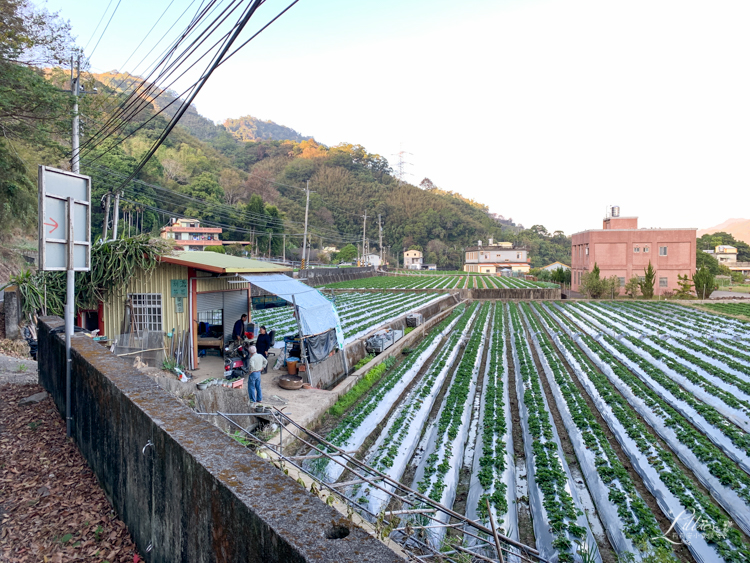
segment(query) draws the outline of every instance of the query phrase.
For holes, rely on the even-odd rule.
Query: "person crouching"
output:
[[[261,371],[267,366],[267,361],[265,357],[257,352],[257,348],[254,346],[250,346],[249,351],[250,355],[249,364],[248,392],[251,403],[262,402],[261,379]]]

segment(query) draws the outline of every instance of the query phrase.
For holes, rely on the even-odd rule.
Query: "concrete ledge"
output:
[[[85,336],[72,337],[72,395],[73,437],[121,519],[126,523],[139,550],[149,563],[179,561],[202,562],[388,562],[404,560],[267,462],[254,455],[164,391],[148,377]],[[64,325],[58,317],[43,317],[39,323],[39,353],[40,383],[49,391],[61,413],[65,414],[65,376],[64,343],[60,335],[49,334],[51,329]],[[335,528],[350,530],[343,539],[329,539]]]

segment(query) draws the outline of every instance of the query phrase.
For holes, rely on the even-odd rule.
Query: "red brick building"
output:
[[[603,219],[603,229],[583,231],[572,235],[572,290],[578,292],[583,274],[591,271],[596,263],[600,270],[600,275],[603,279],[614,275],[620,278],[622,292],[627,281],[634,276],[642,278],[650,261],[656,273],[654,288],[654,295],[678,289],[678,275],[693,275],[696,265],[696,228],[672,229],[638,229],[638,217],[619,217],[619,210],[616,215]]]

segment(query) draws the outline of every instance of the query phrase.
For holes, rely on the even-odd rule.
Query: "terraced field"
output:
[[[429,333],[411,354],[386,370],[369,392],[342,413],[326,436],[345,451],[357,451],[372,467],[484,525],[490,523],[486,505],[506,536],[534,545],[548,561],[750,561],[750,323],[671,303],[619,302],[463,303]],[[387,509],[389,500],[384,493],[362,482],[341,487],[363,507],[374,514]],[[310,462],[310,468],[330,483],[351,479],[341,467],[323,458]],[[427,540],[438,546],[453,532],[434,525]]]

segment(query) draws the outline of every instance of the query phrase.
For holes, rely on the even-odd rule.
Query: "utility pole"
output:
[[[111,194],[108,192],[106,195],[105,212],[103,228],[103,232],[102,241],[106,242],[107,238],[108,225],[109,221],[109,216],[110,200]]]
[[[120,191],[118,190],[115,194],[114,208],[113,225],[113,240],[116,240],[118,235],[119,210]]]
[[[286,262],[285,257],[285,245],[286,247],[285,239],[286,235],[284,233],[283,236],[283,244],[282,251],[283,255],[282,260],[284,263]]]
[[[80,173],[79,137],[79,125],[80,127],[78,108],[78,98],[80,90],[80,53],[76,65],[76,78],[73,77],[73,57],[71,57],[71,88],[74,100],[72,130],[72,158],[71,167],[73,172],[77,174]]]
[[[366,245],[365,247],[366,241],[365,235],[366,233],[366,222],[367,216],[366,209],[363,216],[363,223],[362,256],[362,264],[360,265],[364,265],[365,259]]]
[[[379,241],[380,261],[380,265],[384,264],[383,263],[383,258],[384,254],[383,253],[382,232],[382,225],[381,218],[382,220],[382,216],[379,212],[378,216],[379,234]]]
[[[306,264],[305,259],[305,255],[307,248],[308,219],[310,190],[309,192],[309,179],[306,183],[306,189],[305,187],[306,195],[305,220],[302,255],[301,270],[304,269]]]

